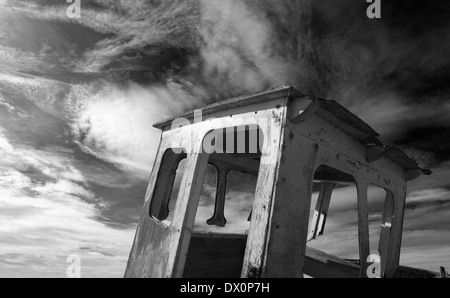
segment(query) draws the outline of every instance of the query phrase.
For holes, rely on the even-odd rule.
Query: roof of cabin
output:
[[[201,110],[204,117],[215,113],[233,108],[248,106],[286,97],[290,99],[299,98],[308,98],[311,102],[304,112],[294,119],[294,122],[299,123],[304,121],[313,115],[316,115],[321,118],[340,128],[363,143],[367,148],[367,158],[369,162],[382,157],[388,158],[409,172],[408,181],[416,178],[422,174],[430,175],[431,171],[419,168],[418,163],[401,150],[397,148],[385,145],[379,140],[380,135],[371,127],[361,119],[334,100],[328,100],[305,95],[291,86],[283,85],[284,86],[275,87],[265,91],[238,97],[204,106],[195,110]],[[155,124],[155,128],[163,129],[168,126],[170,126],[175,119],[184,118],[189,120],[194,118],[194,109],[188,112]]]
[[[208,105],[194,109],[185,113],[165,120],[154,125],[155,128],[163,129],[163,128],[172,124],[173,120],[180,118],[190,119],[194,118],[194,111],[202,110],[202,116],[206,116],[214,113],[232,108],[242,107],[265,102],[272,100],[279,99],[284,97],[295,98],[306,97],[301,92],[291,86],[283,85],[284,86],[279,86],[260,92],[242,96],[237,97],[227,100],[218,102]]]

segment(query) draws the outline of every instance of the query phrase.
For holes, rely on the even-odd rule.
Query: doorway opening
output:
[[[316,171],[314,178],[313,191],[311,203],[308,241],[303,272],[308,277],[320,278],[347,277],[359,277],[359,271],[358,210],[358,204],[356,183],[354,179],[351,175],[325,165],[321,165]]]
[[[215,137],[208,135],[204,138],[211,143],[215,150],[209,155],[208,166],[203,183],[203,188],[200,198],[190,242],[183,274],[183,278],[239,278],[241,275],[251,218],[261,158],[262,132],[257,126],[246,126],[225,129],[211,132]],[[238,143],[245,141],[244,145]]]

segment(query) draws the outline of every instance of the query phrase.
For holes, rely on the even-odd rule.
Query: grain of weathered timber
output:
[[[281,152],[279,168],[272,195],[271,216],[269,222],[269,229],[267,237],[267,250],[265,253],[265,266],[262,271],[262,276],[274,278],[289,277],[303,277],[302,269],[304,264],[305,251],[308,234],[308,226],[312,189],[312,183],[316,166],[316,162],[318,147],[314,145],[305,144],[301,138],[293,138],[291,142],[290,146],[284,146]],[[303,158],[298,158],[298,152],[302,152]],[[285,137],[289,137],[290,131],[286,130]],[[296,176],[291,174],[296,172]]]
[[[294,88],[290,86],[286,85],[282,85],[265,91],[253,94],[234,98],[209,105],[199,108],[202,110],[203,116],[208,116],[220,111],[228,109],[233,108],[244,106],[255,105],[259,104],[276,99],[285,98],[289,97],[292,98],[303,97],[304,95]],[[190,120],[192,120],[194,116],[194,111],[189,111],[189,112],[179,115],[156,124],[153,126],[156,128],[162,129],[167,126],[170,126],[173,120],[180,118],[184,118]]]
[[[189,250],[183,278],[239,278],[240,276],[247,239],[247,235],[220,234],[198,233],[193,233],[191,239],[191,244]]]
[[[393,215],[389,248],[389,252],[386,265],[386,277],[390,278],[394,276],[397,269],[399,265],[401,250],[402,237],[403,231],[404,218],[406,195],[406,185],[398,185],[396,190],[392,192],[394,198]]]
[[[313,115],[317,115],[332,124],[340,128],[356,138],[366,143],[369,142],[376,142],[376,140],[380,135],[376,132],[366,123],[333,100],[328,100],[317,98],[312,98],[310,106],[302,113],[291,120],[297,124],[304,122]]]
[[[368,224],[367,187],[372,184],[385,189],[388,193],[384,209],[379,246],[385,278],[407,275],[426,276],[425,272],[410,270],[399,265],[407,182],[429,172],[418,167],[416,163],[400,150],[383,144],[378,138],[378,134],[363,121],[336,102],[307,96],[289,86],[281,86],[267,91],[214,104],[179,116],[190,120],[190,125],[171,128],[173,118],[155,125],[162,130],[161,141],[150,179],[143,209],[126,270],[125,277],[237,277],[302,277],[304,272],[315,277],[365,277],[367,257],[370,253]],[[225,224],[223,209],[227,170],[236,170],[257,176],[257,185],[248,235],[230,236],[211,234],[196,234],[192,232],[207,163],[214,165],[219,172],[215,214],[209,223],[221,226]],[[358,190],[358,230],[360,259],[357,264],[306,247],[313,182],[325,183],[328,189],[321,192],[317,208],[318,216],[312,221],[313,239],[324,230],[333,185],[356,183]],[[204,153],[202,141],[216,131],[225,131],[231,127],[257,127],[262,134],[263,145],[261,152],[249,149],[260,146],[261,134],[256,138],[248,134],[223,133],[221,148],[238,148],[234,142],[240,138],[247,143],[240,154]],[[172,223],[168,227],[159,220],[168,216],[167,206],[179,157],[187,157],[186,168],[175,207]],[[183,148],[185,155],[166,153],[175,148]],[[201,110],[202,122],[192,118],[199,115]],[[225,134],[233,140],[224,139]]]
[[[443,278],[447,278],[447,274],[445,269],[444,267],[440,267],[440,277]]]
[[[368,185],[364,180],[357,180],[357,188],[358,222],[358,238],[359,246],[360,264],[360,268],[359,277],[363,278],[367,277],[367,260],[370,254],[369,222],[368,218],[369,214],[368,207],[368,201],[367,197]]]
[[[281,160],[280,152],[282,145],[282,137],[284,133],[284,124],[281,120],[267,127],[266,135],[273,135],[272,139],[265,142],[263,146],[265,154],[261,157],[260,170],[257,181],[257,185],[255,195],[255,201],[253,207],[249,233],[242,271],[242,277],[248,277],[249,271],[256,271],[257,276],[261,275],[265,267],[265,259],[267,252],[268,233],[270,226],[270,219],[273,201],[274,190],[278,177],[279,167]],[[280,119],[285,118],[286,109],[279,109],[277,112]],[[269,152],[272,154],[267,154]]]
[[[381,260],[381,273],[383,277],[386,270],[387,262],[389,258],[391,239],[391,230],[393,221],[394,203],[394,197],[392,191],[386,191],[386,195],[382,220],[380,236],[378,250]]]
[[[179,278],[183,276],[184,267],[189,247],[190,239],[195,220],[196,213],[199,202],[208,160],[208,155],[205,153],[198,153],[190,156],[187,161],[185,173],[180,187],[179,204],[178,202],[174,213],[179,215],[183,214],[186,216],[175,216],[172,224],[176,230],[169,244],[170,250],[167,268],[166,269],[166,277],[172,277]]]
[[[329,208],[330,205],[332,192],[335,186],[335,183],[321,183],[321,187],[312,220],[311,221],[311,227],[308,238],[308,241],[315,239],[324,234],[324,231]]]
[[[220,227],[225,227],[227,221],[224,214],[225,206],[226,184],[227,175],[229,171],[225,168],[219,168],[218,173],[215,203],[213,218],[207,220],[207,225],[214,225]]]
[[[431,271],[404,266],[399,266],[396,271],[393,278],[436,278],[440,275],[439,274]]]
[[[167,148],[163,142],[161,141],[155,161],[146,195],[146,197],[139,224],[128,262],[125,274],[126,278],[158,277],[162,277],[164,269],[166,265],[167,256],[160,258],[154,258],[153,250],[154,251],[165,247],[159,244],[163,237],[168,237],[170,232],[169,230],[155,220],[149,215],[149,211],[151,202],[149,198],[153,197],[154,190],[156,186],[156,182],[163,158]],[[147,240],[152,239],[152,241]]]
[[[258,175],[260,164],[258,160],[242,157],[235,157],[231,154],[212,154],[210,157],[210,163],[215,165],[217,161],[227,165],[227,168],[242,172],[254,175]]]
[[[357,278],[360,274],[360,267],[348,261],[343,260],[337,257],[323,252],[319,250],[308,247],[306,250],[305,259],[305,263],[303,269],[304,274],[316,278]]]

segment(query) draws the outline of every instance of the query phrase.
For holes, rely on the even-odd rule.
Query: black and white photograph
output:
[[[177,284],[167,287],[176,294],[276,294],[279,279],[343,278],[384,279],[450,278],[450,0],[395,0],[0,0],[0,278],[88,279],[93,278],[139,278],[177,280]]]

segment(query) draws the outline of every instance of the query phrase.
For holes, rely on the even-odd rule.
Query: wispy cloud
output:
[[[87,260],[86,271],[93,275],[111,272],[116,276],[122,271],[132,236],[131,228],[139,215],[136,197],[141,197],[159,138],[159,132],[150,128],[153,123],[191,107],[279,84],[292,84],[304,92],[338,100],[381,132],[388,141],[398,142],[422,164],[435,167],[435,176],[421,178],[410,184],[405,235],[404,262],[424,267],[425,263],[438,264],[438,258],[447,258],[444,230],[449,226],[447,205],[448,147],[439,132],[448,129],[448,53],[450,45],[443,36],[448,36],[447,16],[443,17],[439,0],[421,15],[402,13],[404,8],[391,4],[385,11],[387,20],[395,17],[396,23],[368,21],[364,13],[366,3],[354,0],[332,1],[210,0],[130,1],[82,0],[82,19],[68,19],[66,14],[67,3],[59,1],[3,1],[0,16],[0,62],[4,67],[0,73],[0,149],[2,156],[0,163],[1,244],[6,250],[0,257],[4,275],[61,275],[66,265],[64,255],[78,251]],[[326,233],[332,237],[322,246],[348,258],[357,253],[355,211],[356,193],[348,187],[335,191],[332,202],[336,216],[330,218]],[[229,229],[239,231],[245,228],[253,189],[240,188],[228,193]],[[205,205],[198,212],[201,223],[210,216],[213,188],[208,186]],[[380,215],[373,215],[371,223],[375,229]],[[434,135],[414,133],[423,127]],[[414,136],[413,140],[400,138],[408,133]],[[429,251],[431,258],[418,260]]]
[[[37,77],[5,72],[7,73],[0,73],[0,87],[4,87],[1,89],[6,89],[13,90],[18,93],[23,95],[28,100],[32,102],[45,111],[55,115],[62,115],[61,112],[57,108],[56,104],[60,99],[61,94],[68,91],[68,86],[64,84],[50,80]]]
[[[71,254],[79,254],[85,267],[93,267],[84,271],[86,276],[103,276],[110,274],[101,269],[95,269],[94,264],[101,264],[106,267],[110,266],[116,268],[112,276],[121,277],[118,268],[125,268],[127,253],[130,249],[134,232],[134,226],[123,227],[123,229],[111,228],[97,220],[100,210],[106,203],[88,189],[88,181],[64,157],[11,144],[4,134],[0,132],[0,152],[2,156],[0,163],[0,242],[2,249],[0,256],[1,270],[0,275],[4,277],[20,276],[53,277],[63,277],[67,268],[66,257]],[[38,175],[33,175],[33,169],[42,173]]]
[[[143,167],[148,170],[151,166],[159,142],[160,132],[152,127],[153,124],[182,110],[186,106],[192,104],[194,100],[189,101],[189,96],[169,89],[165,87],[144,87],[134,84],[120,88],[106,83],[100,90],[94,90],[90,87],[74,87],[71,91],[66,102],[66,107],[72,121],[71,127],[76,140],[81,148],[100,157],[111,161],[133,165],[137,167]]]
[[[0,61],[5,69],[9,69],[17,71],[32,71],[38,69],[50,71],[50,67],[44,64],[41,57],[37,56],[32,53],[23,52],[11,47],[0,46]]]

